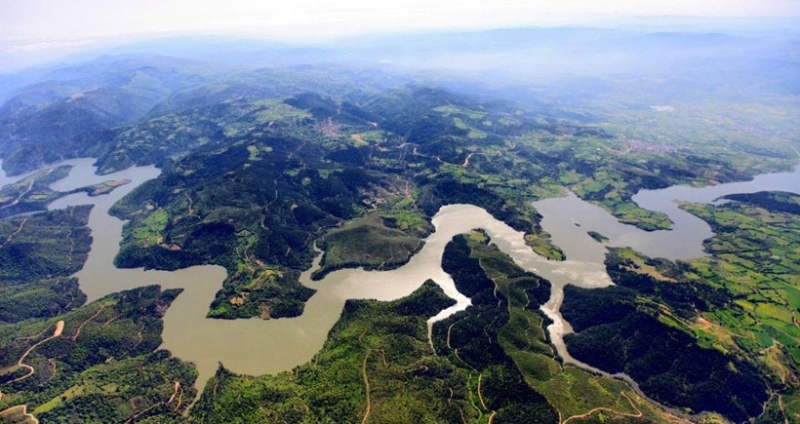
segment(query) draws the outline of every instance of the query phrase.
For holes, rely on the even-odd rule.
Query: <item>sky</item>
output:
[[[219,1],[195,0],[0,0],[0,60],[12,60],[49,52],[71,52],[112,42],[152,37],[191,34],[216,34],[298,41],[315,42],[333,37],[364,33],[477,29],[545,25],[591,24],[599,20],[635,17],[676,16],[717,18],[800,17],[800,0],[469,0],[337,0],[333,2],[322,2],[318,0],[233,0]]]
[[[318,0],[228,0],[224,1],[182,0],[0,0],[0,42],[59,41],[126,35],[197,32],[234,33],[278,37],[299,38],[391,30],[464,29],[539,24],[549,22],[566,23],[599,17],[669,15],[721,17],[786,16],[800,16],[800,0],[491,0],[391,0],[338,0],[334,2],[322,2]]]

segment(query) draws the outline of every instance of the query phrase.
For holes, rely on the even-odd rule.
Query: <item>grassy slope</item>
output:
[[[495,330],[485,330],[496,335],[496,341],[512,360],[528,385],[542,394],[557,411],[562,421],[581,422],[582,417],[588,420],[603,417],[632,422],[666,422],[671,418],[638,395],[625,383],[609,378],[598,376],[572,366],[565,366],[560,363],[547,339],[544,317],[538,310],[540,304],[549,299],[549,283],[519,268],[508,255],[488,243],[487,237],[479,232],[474,232],[469,236],[470,256],[479,261],[481,267],[494,284],[490,306],[484,313],[503,308],[507,310],[508,317],[505,323],[489,323]],[[447,330],[452,336],[457,327],[450,326]]]
[[[705,279],[730,291],[734,300],[728,307],[717,309],[702,315],[708,321],[696,323],[691,327],[701,342],[724,351],[741,352],[768,368],[777,395],[772,399],[778,410],[792,421],[800,412],[800,328],[797,324],[797,307],[800,303],[799,279],[800,267],[800,215],[787,212],[769,210],[769,204],[732,203],[721,206],[697,205],[683,205],[685,209],[708,221],[718,234],[705,242],[706,249],[714,256],[693,262],[687,276]],[[797,204],[796,196],[778,194],[778,198],[789,207]]]
[[[367,415],[370,422],[400,423],[415,422],[455,422],[462,416],[471,420],[478,416],[469,393],[469,371],[433,354],[427,340],[426,319],[452,303],[434,283],[428,282],[409,297],[392,302],[348,301],[342,316],[332,330],[323,348],[311,362],[288,372],[272,376],[252,377],[234,375],[221,368],[191,413],[201,423],[234,422],[263,423],[284,421],[289,422],[349,423],[361,422]]]
[[[423,242],[417,237],[409,235],[398,228],[387,227],[385,220],[376,215],[369,215],[365,217],[352,220],[345,224],[342,228],[329,231],[317,244],[325,252],[321,261],[321,268],[311,276],[315,279],[321,279],[329,272],[346,267],[363,266],[368,269],[385,270],[397,268],[408,262],[413,254],[422,248]],[[420,216],[420,227],[424,227],[425,222]]]
[[[159,422],[178,422],[187,406],[182,399],[193,399],[196,373],[191,365],[170,357],[169,352],[155,351],[161,343],[161,317],[178,292],[162,292],[155,286],[116,294],[84,306],[85,296],[79,289],[77,280],[69,277],[82,267],[87,257],[91,241],[90,231],[86,226],[91,206],[78,206],[0,222],[0,267],[3,284],[0,288],[0,374],[0,416],[13,422],[15,415],[28,422],[34,418],[21,415],[22,407],[44,422],[123,422],[130,418],[157,418]],[[60,335],[51,338],[61,324],[63,328]],[[176,396],[169,402],[172,392]]]
[[[297,274],[311,264],[313,241],[330,229],[358,217],[377,225],[350,223],[321,239],[329,250],[325,260],[329,270],[343,266],[379,267],[402,263],[430,228],[429,220],[443,203],[474,203],[526,234],[526,240],[537,253],[557,260],[564,257],[538,225],[540,218],[529,201],[560,193],[568,186],[584,198],[601,203],[622,219],[648,229],[667,227],[667,219],[634,207],[629,197],[640,188],[745,178],[749,173],[785,166],[789,161],[772,152],[759,167],[734,155],[718,156],[718,151],[698,144],[682,150],[656,145],[655,140],[633,141],[594,125],[522,111],[506,104],[485,104],[441,90],[415,89],[365,96],[359,105],[314,94],[258,101],[241,99],[161,116],[126,130],[112,143],[115,147],[99,161],[106,171],[131,163],[156,162],[167,167],[158,180],[139,189],[116,212],[131,221],[118,265],[169,269],[196,263],[218,263],[228,268],[230,274],[209,315],[221,318],[250,317],[288,317],[298,315],[310,293],[297,283]],[[375,240],[388,241],[397,249],[375,249]],[[283,277],[271,280],[259,277],[266,271]]]
[[[0,288],[0,322],[15,322],[36,317],[50,317],[69,309],[79,307],[85,300],[85,296],[78,288],[77,280],[69,277],[81,268],[87,257],[91,240],[90,232],[86,225],[91,206],[80,206],[0,222],[0,280],[4,283]]]
[[[658,318],[661,323],[690,335],[698,345],[756,364],[768,380],[770,394],[767,411],[760,422],[793,420],[800,411],[800,396],[798,392],[800,355],[797,351],[800,335],[796,319],[796,307],[800,302],[797,288],[800,258],[796,248],[800,243],[800,220],[794,210],[798,203],[798,196],[785,193],[764,193],[757,195],[730,196],[739,201],[718,206],[693,204],[683,204],[683,208],[709,222],[717,234],[705,242],[706,249],[712,256],[685,263],[649,259],[628,249],[614,250],[610,263],[624,267],[610,269],[615,278],[626,278],[621,284],[636,291],[636,308]],[[569,316],[569,295],[562,312]],[[573,316],[573,326],[584,327]],[[600,304],[596,298],[592,305]]]
[[[151,286],[112,295],[67,313],[45,320],[33,320],[0,326],[0,379],[3,389],[0,411],[18,405],[26,405],[29,412],[48,422],[120,422],[148,417],[159,417],[166,422],[179,421],[188,401],[194,397],[193,383],[197,373],[191,365],[171,357],[167,351],[156,351],[161,342],[162,323],[160,317],[179,292],[175,291],[161,292],[157,287]],[[53,329],[63,325],[60,335]]]

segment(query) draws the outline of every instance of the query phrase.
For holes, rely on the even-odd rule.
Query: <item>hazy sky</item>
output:
[[[592,25],[602,22],[669,16],[720,18],[738,17],[751,18],[763,17],[800,18],[800,0],[390,0],[340,0],[324,2],[317,0],[232,0],[220,1],[198,0],[0,0],[0,73],[23,68],[84,50],[126,44],[145,38],[191,34],[208,34],[316,42],[338,36],[365,33],[442,30],[462,30],[522,26],[583,24]]]
[[[32,48],[30,42],[39,41],[61,42],[100,37],[162,33],[211,32],[287,38],[312,38],[331,35],[391,30],[458,29],[554,23],[560,24],[607,17],[675,15],[724,17],[785,16],[800,16],[800,0],[494,0],[339,0],[328,2],[316,0],[242,0],[213,1],[201,0],[0,0],[0,42],[7,48]]]

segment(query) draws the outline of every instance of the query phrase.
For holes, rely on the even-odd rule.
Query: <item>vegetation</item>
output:
[[[800,260],[796,247],[799,243],[800,215],[783,212],[773,212],[750,203],[732,203],[719,206],[699,205],[683,205],[686,209],[708,221],[717,234],[705,242],[705,247],[713,256],[692,262],[690,267],[685,272],[690,278],[707,280],[714,286],[723,287],[731,293],[731,303],[703,315],[706,319],[725,328],[723,333],[699,332],[703,339],[724,349],[742,349],[752,355],[759,355],[759,350],[778,348],[787,354],[785,365],[796,375],[800,358],[795,350],[800,340],[800,329],[795,324],[796,305],[798,305],[797,278]]]
[[[91,237],[87,222],[92,206],[78,206],[0,221],[0,371],[0,419],[4,422],[27,422],[35,417],[45,422],[120,422],[153,419],[163,422],[182,422],[182,415],[195,395],[194,383],[196,372],[193,366],[171,357],[168,352],[156,350],[161,343],[162,316],[179,291],[162,292],[156,287],[148,287],[116,294],[84,306],[86,295],[80,291],[77,279],[70,276],[83,267],[90,249]]]
[[[117,265],[172,269],[199,263],[217,263],[228,268],[230,276],[212,307],[211,316],[228,318],[253,316],[286,317],[301,313],[303,301],[310,295],[293,277],[311,264],[313,240],[321,233],[354,218],[361,218],[323,236],[321,247],[327,248],[323,269],[316,277],[343,266],[391,267],[404,263],[431,229],[428,221],[442,204],[467,202],[481,206],[526,234],[534,251],[561,260],[563,256],[536,224],[540,218],[528,202],[546,194],[535,187],[546,187],[547,178],[561,178],[555,161],[585,170],[587,159],[578,157],[570,161],[565,153],[549,156],[559,143],[543,145],[545,133],[559,138],[591,144],[586,134],[600,134],[608,142],[608,134],[588,131],[565,123],[541,122],[501,107],[490,111],[470,100],[437,90],[421,89],[409,94],[373,98],[359,106],[310,93],[290,98],[282,104],[237,101],[217,107],[210,106],[152,120],[137,130],[138,143],[119,143],[119,151],[131,157],[148,157],[131,149],[173,150],[177,162],[153,183],[143,186],[115,210],[120,217],[132,220]],[[209,141],[192,150],[191,145],[164,136],[196,122],[204,115]],[[284,278],[252,287],[264,268],[277,269]],[[630,193],[643,186],[622,173],[611,177],[633,184]],[[478,142],[463,127],[474,128],[487,135]],[[101,159],[101,167],[109,169],[111,156]],[[191,135],[193,141],[203,127],[194,126]],[[422,114],[428,121],[414,120]]]
[[[562,313],[577,333],[565,336],[570,353],[577,359],[612,373],[624,372],[632,377],[646,394],[657,401],[695,411],[716,411],[739,423],[750,417],[760,415],[762,403],[768,399],[767,386],[755,366],[714,349],[699,346],[693,336],[660,320],[636,305],[645,301],[637,299],[635,291],[622,288],[595,290],[580,289],[569,286],[566,291]]]
[[[111,180],[100,183],[94,184],[89,186],[83,187],[73,191],[73,192],[77,192],[82,191],[91,197],[97,196],[109,193],[118,187],[129,184],[132,180],[128,179],[116,180],[118,181]]]
[[[162,315],[180,291],[160,291],[155,285],[116,294],[49,319],[25,321],[0,327],[0,380],[3,388],[0,411],[22,405],[37,418],[47,422],[128,422],[152,419],[178,421],[195,395],[193,384],[197,373],[191,365],[172,358],[168,352],[156,350],[161,343]]]
[[[4,282],[4,286],[23,283],[43,278],[68,277],[80,269],[88,256],[91,240],[90,231],[86,225],[91,206],[79,206],[10,220],[0,221],[0,278]]]
[[[744,355],[765,368],[773,395],[773,408],[777,404],[777,411],[791,421],[797,416],[800,397],[800,350],[800,329],[797,325],[798,281],[800,258],[796,248],[800,243],[800,216],[791,210],[797,203],[797,195],[782,193],[759,193],[755,195],[735,196],[744,200],[718,206],[687,204],[682,207],[708,221],[717,235],[704,243],[705,248],[713,256],[692,262],[685,274],[688,278],[708,280],[713,285],[725,288],[731,292],[732,301],[724,307],[702,314],[704,320],[691,328],[702,343],[719,349]]]
[[[578,333],[567,338],[572,355],[610,372],[625,371],[640,383],[643,390],[654,398],[673,405],[690,407],[694,410],[716,410],[737,421],[762,414],[762,404],[768,401],[769,414],[792,420],[798,400],[798,367],[800,356],[795,351],[800,340],[796,319],[798,260],[796,249],[800,222],[795,210],[798,195],[776,192],[725,196],[734,202],[717,205],[682,204],[683,208],[708,221],[717,235],[705,241],[705,248],[712,256],[688,262],[675,263],[647,258],[628,249],[612,249],[607,260],[607,270],[619,287],[589,291],[567,287],[562,313]],[[710,380],[719,385],[711,391],[704,390]],[[702,370],[692,366],[704,357]],[[710,393],[727,394],[719,397]],[[659,355],[668,355],[668,361]]]
[[[35,280],[25,284],[18,284],[0,287],[0,323],[10,323],[22,321],[34,318],[46,318],[55,316],[62,312],[81,306],[86,300],[86,295],[80,291],[78,282],[76,278],[69,278],[59,277],[59,278]]]
[[[747,204],[761,208],[769,212],[784,213],[796,215],[800,215],[800,195],[792,193],[780,192],[763,192],[743,194],[733,194],[722,197],[725,199]]]
[[[278,375],[257,377],[234,375],[221,367],[192,411],[192,415],[199,423],[238,422],[258,423],[287,422],[339,423],[368,421],[392,423],[419,422],[460,422],[461,417],[472,420],[479,415],[470,400],[468,371],[453,365],[446,359],[434,355],[427,340],[426,319],[453,303],[433,282],[429,281],[409,297],[392,302],[348,301],[340,319],[331,331],[323,348],[309,363]]]
[[[221,367],[191,414],[199,422],[359,422],[365,419],[377,422],[475,422],[559,422],[606,417],[638,422],[667,422],[670,417],[639,396],[625,383],[591,374],[573,367],[562,367],[547,340],[538,306],[549,297],[549,283],[517,267],[509,257],[490,244],[486,234],[477,231],[468,236],[458,236],[447,246],[442,266],[452,269],[470,269],[453,275],[460,290],[473,290],[473,306],[433,326],[433,341],[437,355],[433,352],[427,338],[426,319],[453,303],[430,280],[409,297],[392,302],[348,301],[341,318],[331,331],[323,349],[307,364],[274,376],[254,377],[235,375]]]
[[[117,127],[139,120],[170,95],[190,85],[203,83],[211,77],[208,66],[188,60],[161,56],[154,58],[116,58],[109,60],[101,59],[69,66],[48,74],[48,80],[40,84],[34,84],[17,91],[0,109],[0,157],[5,159],[3,166],[11,175],[37,169],[43,165],[70,158],[91,156],[95,158],[118,133]]]
[[[44,211],[49,204],[59,198],[74,193],[84,192],[91,196],[96,196],[109,193],[119,186],[130,183],[130,180],[108,181],[63,192],[54,190],[48,187],[53,183],[66,177],[71,169],[71,165],[62,165],[57,167],[40,170],[15,183],[0,188],[0,219],[5,219],[19,215]]]
[[[340,267],[390,268],[404,264],[431,230],[430,219],[444,204],[467,203],[478,205],[526,235],[527,243],[539,254],[556,260],[565,256],[538,224],[540,218],[530,201],[558,194],[566,187],[612,211],[618,217],[648,230],[669,227],[667,218],[639,209],[629,199],[638,189],[665,187],[672,184],[743,179],[754,172],[786,166],[789,160],[773,155],[759,166],[732,157],[709,157],[700,146],[690,151],[667,146],[657,148],[640,140],[622,139],[610,131],[579,119],[523,111],[511,104],[484,102],[438,89],[414,87],[389,92],[354,92],[329,96],[309,92],[267,101],[242,98],[170,112],[129,128],[112,141],[113,148],[99,159],[101,169],[107,172],[132,164],[157,163],[165,168],[161,177],[141,187],[114,209],[118,217],[131,220],[117,264],[124,267],[176,268],[201,263],[215,263],[228,268],[229,276],[210,309],[211,317],[226,318],[259,316],[277,318],[299,315],[310,292],[297,282],[297,276],[312,263],[315,239],[326,252],[317,279]],[[266,270],[273,279],[260,278]]]
[[[605,243],[609,241],[609,239],[605,236],[595,231],[589,231],[588,234],[591,237],[599,243]]]
[[[442,265],[454,270],[468,269],[472,272],[458,272],[452,275],[461,292],[474,292],[472,299],[473,306],[434,326],[434,341],[439,351],[458,363],[465,363],[477,371],[491,372],[502,366],[505,370],[501,388],[516,393],[531,393],[527,403],[543,396],[556,411],[560,422],[604,417],[635,422],[666,422],[671,418],[639,395],[625,383],[610,378],[594,375],[572,366],[563,366],[549,342],[544,327],[549,321],[538,308],[550,297],[550,283],[518,267],[511,258],[497,249],[483,232],[475,231],[468,236],[458,236],[447,246]],[[546,422],[544,417],[535,418],[529,417],[527,422]],[[515,395],[501,395],[502,399],[515,399]],[[518,407],[508,405],[510,412]]]
[[[372,120],[381,117],[365,108],[313,94],[305,94],[287,99],[280,109],[274,103],[236,102],[226,104],[223,111],[206,107],[216,128],[231,128],[221,138],[198,149],[166,170],[157,180],[140,187],[112,210],[119,217],[133,221],[126,229],[122,250],[117,258],[117,266],[174,269],[200,263],[215,263],[228,268],[229,276],[214,303],[209,316],[223,318],[259,316],[276,318],[300,315],[303,303],[312,293],[297,282],[298,273],[311,265],[314,240],[329,229],[319,244],[327,250],[319,276],[346,265],[388,269],[403,264],[422,245],[421,239],[433,230],[429,221],[443,203],[476,202],[521,230],[530,232],[532,243],[558,256],[560,251],[548,243],[532,224],[538,217],[528,201],[518,198],[509,204],[508,195],[478,187],[474,182],[458,182],[449,172],[433,173],[420,165],[431,160],[426,154],[411,152],[414,163],[399,158],[413,150],[396,135],[374,129]],[[144,131],[171,131],[172,122],[193,122],[203,110],[193,110],[167,121],[151,120]],[[100,167],[109,166],[108,158],[103,158]],[[272,278],[260,278],[266,270]],[[147,140],[150,136],[139,134],[139,139]],[[497,190],[507,190],[498,181]],[[261,119],[268,113],[270,121]]]
[[[417,218],[418,226],[423,230],[429,226],[421,217],[391,216],[382,219],[376,215],[369,215],[363,218],[357,218],[346,223],[342,228],[329,231],[316,245],[325,251],[322,259],[320,268],[311,277],[318,280],[323,278],[327,273],[340,268],[363,266],[367,269],[384,270],[392,269],[402,266],[410,260],[411,256],[422,248],[424,242],[418,238],[404,233],[401,228],[410,229],[409,222]]]
[[[0,323],[17,322],[36,317],[44,318],[54,316],[64,311],[81,306],[87,297],[79,290],[77,280],[69,277],[80,269],[88,256],[91,240],[90,232],[86,225],[91,206],[80,206],[0,222],[0,318]]]
[[[430,219],[443,204],[474,203],[525,234],[534,251],[551,259],[564,259],[564,253],[550,242],[530,201],[562,193],[565,187],[606,208],[622,219],[646,229],[668,228],[667,218],[637,208],[630,198],[638,189],[741,179],[758,172],[788,166],[787,155],[763,147],[760,161],[742,159],[741,155],[719,155],[719,144],[694,144],[678,148],[659,134],[629,124],[641,118],[660,131],[678,130],[671,114],[626,110],[608,120],[546,105],[526,112],[517,104],[480,100],[441,89],[418,86],[385,89],[392,77],[374,75],[358,84],[339,70],[262,71],[227,77],[226,84],[211,82],[191,64],[165,59],[141,75],[165,68],[173,71],[154,74],[147,85],[158,86],[157,95],[141,97],[141,81],[109,72],[121,91],[136,107],[129,121],[114,113],[108,122],[85,123],[84,128],[72,127],[62,136],[79,152],[98,156],[101,172],[154,163],[164,170],[160,178],[141,187],[114,209],[118,217],[131,220],[117,265],[169,269],[210,262],[224,266],[229,274],[208,315],[220,318],[297,316],[311,293],[297,282],[298,273],[310,266],[316,239],[327,252],[317,278],[334,269],[350,265],[384,269],[402,265],[431,230]],[[8,129],[20,142],[8,147],[7,165],[25,168],[17,153],[52,145],[52,140],[22,148],[35,128],[24,119]],[[102,97],[102,91],[92,91],[69,103],[52,102],[41,112],[87,113]],[[171,93],[171,97],[144,115],[142,107]],[[177,93],[172,90],[186,88],[177,75],[190,75],[191,88]],[[98,194],[110,188],[108,184],[81,190]],[[616,112],[615,106],[607,104],[595,107]]]
[[[35,211],[45,209],[46,205],[54,200],[63,194],[57,192],[47,187],[52,183],[63,178],[68,174],[70,166],[59,166],[59,167],[42,170],[35,173],[13,184],[4,187],[0,187],[0,218],[5,218],[22,213]]]
[[[446,89],[416,85],[389,73],[316,68],[250,71],[218,76],[184,61],[163,58],[114,61],[84,65],[93,77],[29,87],[0,108],[0,154],[8,171],[18,173],[76,155],[98,156],[101,173],[155,163],[163,172],[114,206],[114,215],[128,220],[117,266],[171,269],[206,263],[224,265],[229,275],[209,309],[215,319],[298,317],[314,291],[298,283],[320,248],[325,250],[318,278],[339,267],[393,268],[409,260],[433,229],[431,219],[443,204],[475,204],[523,233],[532,250],[554,260],[566,259],[544,231],[531,201],[572,191],[647,231],[670,227],[667,217],[638,208],[630,198],[636,191],[678,184],[699,185],[745,179],[760,172],[785,169],[796,160],[785,142],[794,140],[796,102],[780,97],[730,102],[688,95],[670,97],[671,106],[649,107],[658,96],[626,84],[607,97],[588,84],[549,100],[540,92],[533,106],[464,96]],[[50,422],[415,422],[668,422],[670,418],[624,383],[562,364],[547,340],[547,319],[538,309],[550,296],[550,283],[517,267],[479,231],[453,239],[442,262],[473,306],[433,326],[431,344],[425,320],[452,303],[430,282],[408,298],[392,302],[350,301],[326,344],[312,362],[276,376],[248,377],[220,370],[189,417],[183,416],[193,395],[194,368],[159,350],[162,314],[178,293],[150,287],[116,294],[88,305],[73,275],[83,265],[91,239],[86,224],[87,206],[21,217],[64,195],[48,187],[68,171],[66,166],[35,173],[0,193],[0,228],[0,420],[28,420],[25,411]],[[798,308],[798,197],[785,192],[730,196],[728,205],[682,205],[711,224],[717,235],[705,243],[711,257],[685,263],[649,259],[627,249],[612,249],[606,267],[618,286],[593,292],[568,287],[562,311],[578,332],[567,338],[573,356],[607,370],[628,372],[653,399],[693,411],[715,410],[736,421],[789,422],[800,416]],[[100,195],[124,182],[109,182],[74,190]]]

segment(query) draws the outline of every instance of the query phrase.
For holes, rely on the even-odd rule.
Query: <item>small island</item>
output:
[[[609,238],[595,231],[588,231],[587,234],[599,243],[606,244],[609,240]]]
[[[126,178],[119,180],[110,180],[100,183],[80,188],[75,191],[78,192],[86,192],[90,197],[94,197],[112,192],[115,188],[126,185],[132,182],[132,180]]]

